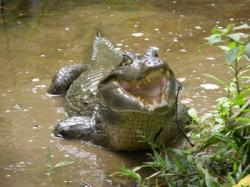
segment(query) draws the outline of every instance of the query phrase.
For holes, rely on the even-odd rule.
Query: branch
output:
[[[182,134],[189,143],[191,146],[192,147],[194,147],[194,143],[193,145],[191,141],[189,138],[186,134],[184,130],[179,123],[178,118],[178,101],[179,93],[181,89],[181,85],[178,85],[177,87],[176,102],[176,106],[175,119],[177,126],[181,132]]]

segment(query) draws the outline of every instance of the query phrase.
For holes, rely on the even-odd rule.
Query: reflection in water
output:
[[[10,41],[7,27],[6,18],[5,11],[6,13],[5,8],[5,4],[4,0],[1,0],[0,3],[1,4],[0,7],[1,5],[0,10],[0,26],[2,23],[3,27],[1,28],[3,28],[6,40],[6,49],[8,54],[9,54],[8,56],[10,56],[10,45]]]
[[[201,84],[200,87],[205,89],[206,90],[215,90],[219,89],[219,86],[216,84],[207,83],[205,84]]]
[[[117,48],[122,48],[140,53],[151,46],[159,47],[159,56],[166,60],[176,73],[184,88],[181,94],[181,100],[190,106],[194,106],[202,111],[207,110],[214,104],[213,100],[222,94],[220,89],[208,78],[202,74],[211,74],[219,76],[223,71],[223,80],[227,79],[222,63],[223,55],[217,50],[208,48],[199,54],[198,49],[214,25],[224,25],[234,22],[249,22],[249,0],[238,1],[233,3],[229,0],[217,1],[200,1],[196,0],[184,1],[155,1],[151,0],[143,1],[115,1],[111,0],[99,1],[78,1],[46,0],[42,1],[36,0],[23,1],[17,0],[6,1],[0,0],[2,5],[0,23],[0,79],[0,146],[1,150],[0,163],[0,178],[2,186],[80,186],[82,180],[94,186],[118,186],[107,176],[118,169],[122,163],[132,166],[137,165],[144,158],[143,154],[117,153],[108,151],[102,148],[76,141],[69,141],[55,138],[50,134],[55,124],[65,117],[63,107],[63,97],[52,97],[46,94],[46,90],[55,71],[60,67],[75,63],[86,63],[91,51],[93,36],[99,31],[112,40]],[[76,161],[73,164],[54,171],[51,181],[46,174],[46,169],[48,149],[49,146],[52,154],[54,163],[66,160]]]
[[[3,15],[4,13],[4,3],[5,5],[4,0],[1,0],[0,3],[0,14]]]
[[[40,14],[40,10],[39,6],[40,4],[40,0],[22,0],[24,1],[19,1],[18,5],[17,6],[17,12],[19,12],[19,15],[18,16],[23,18],[26,17],[32,17],[32,18],[36,17]]]

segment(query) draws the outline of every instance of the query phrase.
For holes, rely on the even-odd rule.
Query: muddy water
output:
[[[81,180],[98,187],[119,186],[110,180],[109,174],[117,170],[123,163],[130,166],[134,166],[140,163],[143,154],[116,153],[82,142],[57,139],[52,136],[51,132],[56,122],[66,118],[63,109],[63,97],[51,97],[46,94],[46,90],[55,71],[62,66],[82,62],[90,55],[92,41],[95,34],[100,31],[118,47],[142,53],[150,46],[158,47],[160,56],[167,61],[183,84],[184,88],[181,95],[181,101],[202,111],[213,108],[215,98],[222,95],[222,91],[210,80],[203,75],[205,73],[217,75],[226,80],[229,76],[223,65],[223,55],[219,50],[209,47],[199,54],[198,49],[204,41],[204,37],[208,36],[210,29],[216,25],[224,25],[231,23],[250,22],[249,17],[250,0],[234,1],[203,1],[199,0],[183,1],[149,1],[145,2],[139,1],[106,1],[106,3],[81,3],[74,1],[65,3],[61,1],[50,1],[41,5],[38,0],[28,3],[17,3],[18,1],[6,5],[5,16],[0,18],[0,79],[0,146],[1,150],[0,159],[0,186],[81,186]],[[48,162],[55,164],[66,160],[75,161],[72,165],[54,170],[50,177],[46,176]],[[48,153],[52,155],[51,161],[47,159]]]

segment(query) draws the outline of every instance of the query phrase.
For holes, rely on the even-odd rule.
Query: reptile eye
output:
[[[123,55],[123,59],[120,65],[122,66],[126,66],[132,64],[133,62],[133,60],[127,55]]]

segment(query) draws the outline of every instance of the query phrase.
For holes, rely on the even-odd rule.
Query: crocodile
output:
[[[80,64],[75,64],[61,68],[53,77],[48,93],[58,95],[65,95],[65,110],[69,117],[57,124],[53,132],[55,136],[70,139],[77,139],[86,141],[106,147],[112,150],[126,150],[128,151],[148,149],[150,140],[160,145],[167,145],[176,140],[182,137],[183,130],[190,121],[186,106],[178,102],[176,96],[181,84],[177,80],[173,71],[166,62],[159,58],[156,47],[150,47],[142,56],[131,51],[124,51],[118,48],[115,48],[109,40],[99,34],[94,39],[92,55],[84,62]]]

